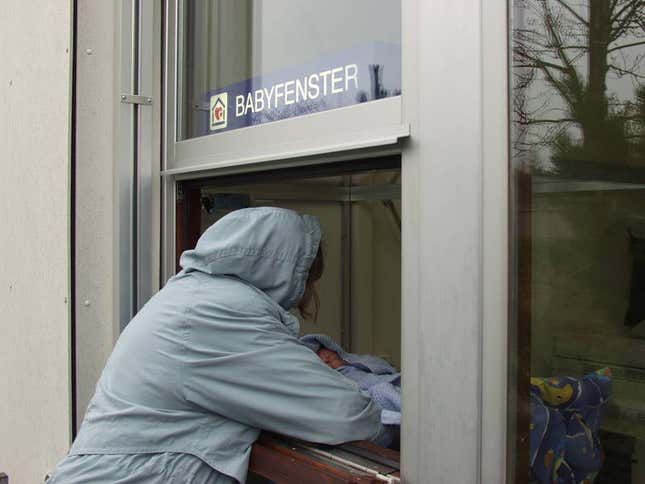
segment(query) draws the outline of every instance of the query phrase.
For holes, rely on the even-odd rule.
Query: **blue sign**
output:
[[[209,108],[203,117],[201,135],[211,134],[334,109],[401,94],[401,50],[398,44],[374,43],[367,46],[359,47],[302,65],[271,74],[246,80],[206,93],[203,101]]]

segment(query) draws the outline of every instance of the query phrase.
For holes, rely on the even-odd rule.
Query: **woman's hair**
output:
[[[318,294],[315,287],[315,283],[321,278],[324,270],[324,263],[322,247],[322,243],[321,243],[310,268],[305,287],[305,290],[301,299],[297,306],[300,313],[303,317],[315,320],[317,319],[320,303]]]

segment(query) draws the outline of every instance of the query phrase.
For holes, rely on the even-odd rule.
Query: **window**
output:
[[[400,0],[372,0],[312,2],[293,0],[196,0],[179,2],[178,53],[177,139],[181,140],[318,112],[398,95],[401,91],[401,27]]]
[[[317,322],[301,318],[301,334],[324,333],[352,352],[379,356],[400,370],[401,326],[401,187],[399,157],[374,162],[354,162],[330,165],[182,182],[177,207],[177,261],[180,253],[194,246],[201,233],[223,216],[233,210],[253,206],[278,206],[317,216],[322,224],[325,271],[317,286],[320,298],[320,309]]]
[[[515,197],[512,203],[512,219],[515,226],[512,350],[514,389],[509,407],[511,428],[511,482],[545,482],[549,476],[575,476],[575,481],[625,483],[645,482],[645,230],[645,55],[642,6],[639,2],[594,0],[513,0],[512,5],[512,167]]]
[[[320,298],[320,309],[317,321],[306,319],[294,311],[301,321],[300,334],[322,333],[329,336],[350,352],[375,355],[386,360],[400,372],[401,362],[401,169],[399,155],[373,160],[364,160],[183,181],[179,182],[176,204],[176,263],[183,251],[194,247],[200,235],[212,224],[231,211],[252,206],[278,206],[317,216],[322,224],[325,269],[317,288]],[[259,482],[278,476],[310,482],[326,482],[327,476],[359,475],[372,476],[376,473],[390,476],[393,482],[398,482],[400,436],[398,432],[391,447],[387,449],[368,443],[345,445],[333,448],[295,442],[278,436],[264,435],[254,447],[251,459],[250,475]],[[332,460],[341,457],[346,465],[340,467]]]

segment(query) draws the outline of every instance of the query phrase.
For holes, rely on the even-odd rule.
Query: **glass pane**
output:
[[[396,368],[400,368],[401,324],[401,202],[400,168],[341,173],[336,175],[305,176],[301,174],[255,175],[238,177],[233,181],[217,180],[201,182],[195,187],[184,186],[177,211],[178,253],[194,246],[198,237],[211,225],[231,211],[252,206],[278,206],[317,216],[322,223],[325,273],[317,285],[320,303],[317,321],[293,311],[301,320],[301,334],[321,333],[326,334],[347,349],[355,353],[376,355],[386,360]]]
[[[512,0],[512,164],[513,176],[512,219],[514,228],[513,261],[512,387],[509,410],[510,482],[645,483],[645,84],[645,11],[641,0]]]
[[[323,2],[304,0],[195,0],[180,2],[178,29],[178,136],[180,140],[327,110],[401,94],[401,25],[400,0],[331,0]]]

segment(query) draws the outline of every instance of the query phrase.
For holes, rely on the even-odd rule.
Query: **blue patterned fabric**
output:
[[[556,472],[564,458],[566,429],[562,415],[557,411],[545,405],[538,395],[532,392],[531,397],[530,451],[530,464],[533,475],[536,480],[543,484],[555,482]]]
[[[530,466],[533,478],[542,484],[591,484],[602,467],[604,457],[598,434],[611,392],[611,372],[609,368],[604,368],[578,379],[570,377],[531,378]]]

